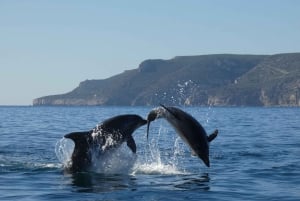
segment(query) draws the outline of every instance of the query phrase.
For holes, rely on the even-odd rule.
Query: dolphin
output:
[[[92,153],[96,153],[100,155],[112,149],[117,148],[124,142],[127,142],[127,146],[130,148],[133,153],[136,153],[136,145],[132,135],[135,130],[147,123],[147,121],[141,117],[137,115],[131,114],[124,114],[126,115],[121,115],[110,118],[97,125],[94,129],[88,131],[78,132],[73,132],[66,135],[63,137],[73,140],[75,144],[74,150],[72,154],[71,159],[70,167],[67,167],[68,171],[77,172],[88,170],[92,163]]]
[[[161,107],[156,108],[150,111],[147,118],[148,123],[147,126],[147,139],[149,132],[149,127],[151,122],[158,118],[164,118],[173,126],[177,133],[183,140],[192,150],[192,154],[198,156],[204,162],[207,167],[210,167],[209,154],[209,143],[218,135],[218,130],[215,130],[211,135],[207,136],[206,132],[199,122],[193,117],[189,114],[176,107],[167,107],[161,104]]]

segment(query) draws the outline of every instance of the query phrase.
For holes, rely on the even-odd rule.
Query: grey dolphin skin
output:
[[[204,162],[206,166],[210,167],[209,154],[209,143],[218,135],[218,130],[215,130],[211,135],[207,136],[206,132],[199,122],[193,117],[189,114],[176,107],[167,107],[161,104],[161,107],[156,108],[151,111],[148,115],[147,119],[148,123],[147,128],[147,138],[148,136],[150,123],[158,118],[163,118],[167,120],[174,128],[178,134],[183,140],[192,150],[193,154],[197,155]]]
[[[121,115],[110,118],[104,121],[98,125],[93,129],[89,131],[81,132],[73,132],[66,135],[63,137],[73,140],[75,144],[74,150],[71,157],[71,163],[70,167],[67,167],[67,171],[76,172],[84,171],[88,170],[91,165],[92,161],[92,154],[91,152],[96,150],[100,154],[101,154],[111,149],[119,147],[123,142],[127,142],[127,146],[131,149],[133,153],[136,153],[136,145],[134,140],[132,134],[135,130],[147,123],[147,121],[138,115],[130,114]]]

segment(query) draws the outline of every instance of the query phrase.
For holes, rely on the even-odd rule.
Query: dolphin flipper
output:
[[[132,136],[130,136],[127,140],[127,146],[131,149],[133,153],[136,153],[136,144]]]
[[[217,128],[214,132],[207,137],[208,141],[209,142],[210,142],[215,139],[218,134],[218,131]]]

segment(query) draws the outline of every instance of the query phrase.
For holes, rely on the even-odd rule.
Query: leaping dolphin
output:
[[[136,153],[136,145],[134,140],[132,134],[135,130],[147,123],[147,121],[141,117],[137,115],[131,114],[121,115],[110,118],[104,121],[98,125],[93,129],[89,131],[81,132],[73,132],[66,135],[63,137],[73,140],[75,144],[74,150],[71,157],[71,162],[70,167],[67,167],[68,171],[77,172],[88,170],[91,165],[92,161],[92,152],[95,151],[100,154],[101,154],[111,149],[119,147],[123,142],[127,142],[127,146],[131,149],[133,153]]]
[[[204,162],[206,166],[210,167],[209,154],[209,143],[218,135],[218,130],[215,130],[211,135],[207,136],[206,132],[199,122],[193,117],[189,114],[176,107],[167,107],[161,104],[161,107],[156,108],[151,111],[148,115],[147,120],[148,121],[147,128],[147,139],[149,132],[149,127],[151,122],[158,118],[165,118],[174,128],[178,134],[183,140],[192,150],[192,154],[198,156]]]

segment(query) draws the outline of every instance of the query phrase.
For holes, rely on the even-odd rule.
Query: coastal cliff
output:
[[[291,53],[287,54],[265,55],[239,55],[227,54],[192,56],[181,56],[168,60],[163,60],[159,59],[143,61],[137,69],[129,70],[122,73],[106,79],[96,80],[87,80],[82,82],[72,91],[64,94],[41,97],[33,100],[33,105],[66,105],[70,106],[87,105],[155,105],[161,103],[175,105],[203,105],[226,106],[300,106],[300,53]]]

